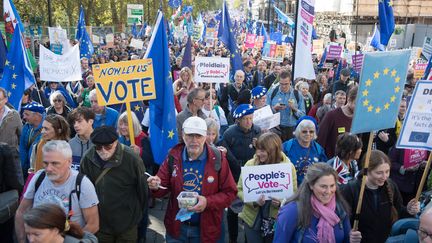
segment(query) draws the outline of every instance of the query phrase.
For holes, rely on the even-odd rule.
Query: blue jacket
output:
[[[305,229],[300,228],[297,224],[298,218],[298,211],[297,202],[294,201],[287,204],[280,209],[276,224],[276,228],[273,243],[283,243],[287,242],[294,243],[300,242],[307,243],[315,243],[319,241],[316,239],[317,233],[317,225],[320,220],[313,215],[311,219],[309,228]],[[340,204],[337,204],[336,213],[341,221],[333,227],[336,243],[349,243],[349,235],[351,228],[349,218],[344,210]]]
[[[26,175],[28,170],[30,166],[30,162],[29,158],[31,153],[32,144],[37,143],[40,139],[41,135],[42,123],[42,121],[39,126],[37,128],[33,128],[33,126],[27,123],[23,126],[22,133],[20,139],[19,150],[21,162],[21,166],[24,173]]]
[[[107,107],[106,107],[104,111],[100,116],[96,115],[93,125],[93,128],[96,128],[104,125],[107,126],[111,126],[116,128],[117,124],[117,120],[119,116],[119,113],[115,110],[111,108]]]

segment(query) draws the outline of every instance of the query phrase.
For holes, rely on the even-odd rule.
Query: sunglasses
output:
[[[111,150],[113,148],[114,144],[109,144],[107,145],[95,145],[95,149],[99,151],[103,149],[101,148],[104,148],[104,150]]]
[[[300,132],[304,133],[302,134],[307,134],[308,133],[312,134],[316,132],[312,130],[309,131],[305,130]]]
[[[56,99],[52,101],[57,102],[59,103],[63,101],[59,99]]]

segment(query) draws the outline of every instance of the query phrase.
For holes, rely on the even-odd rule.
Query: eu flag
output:
[[[76,38],[80,43],[80,58],[81,58],[85,57],[90,58],[94,52],[94,48],[93,46],[90,38],[85,27],[85,23],[84,10],[82,6],[80,8],[80,13],[77,28]]]
[[[393,34],[395,28],[395,24],[393,12],[393,1],[391,0],[379,0],[378,6],[379,22],[380,30],[381,44],[385,45],[386,47],[388,43],[392,34]]]
[[[138,35],[138,34],[136,22],[135,21],[131,29],[131,33],[135,39]]]
[[[380,51],[384,51],[385,49],[385,47],[382,43],[381,45],[381,40],[380,33],[376,25],[375,28],[373,36],[371,40],[370,45]]]
[[[278,8],[275,6],[274,5],[274,10],[277,15],[279,20],[283,23],[288,24],[292,29],[295,25],[295,22],[284,13]]]
[[[223,42],[230,52],[230,58],[232,67],[231,70],[232,77],[236,70],[243,70],[243,67],[242,60],[238,51],[237,42],[232,31],[233,31],[233,26],[230,19],[229,13],[227,7],[225,0],[223,3],[222,16],[222,18],[219,24],[218,35],[218,39]]]
[[[8,54],[4,66],[4,70],[3,77],[0,83],[0,87],[4,88],[7,92],[9,102],[15,109],[19,111],[20,107],[21,101],[24,91],[34,84],[35,84],[35,78],[32,71],[25,47],[20,28],[16,28],[13,35],[12,40]]]
[[[177,144],[178,138],[176,127],[176,118],[172,85],[171,68],[169,58],[168,42],[164,25],[164,18],[163,13],[159,11],[157,19],[145,57],[153,60],[154,75],[156,94],[157,98],[149,102],[150,123],[149,128],[150,140],[153,154],[156,163],[161,164],[166,157],[170,148]]]
[[[366,53],[365,52],[363,65],[360,78],[360,83],[355,106],[355,110],[352,123],[351,132],[356,133],[370,132],[394,127],[396,122],[399,106],[403,92],[408,68],[408,64],[411,50],[403,50],[399,51]]]

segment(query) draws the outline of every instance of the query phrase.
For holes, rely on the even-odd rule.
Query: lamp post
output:
[[[51,5],[51,0],[47,0],[48,2],[48,23],[49,27],[52,27],[52,20]]]

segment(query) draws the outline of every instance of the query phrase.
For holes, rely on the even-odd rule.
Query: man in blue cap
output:
[[[23,127],[19,145],[19,149],[21,161],[21,165],[23,172],[24,178],[27,178],[28,168],[29,170],[30,164],[29,157],[31,153],[31,147],[34,142],[38,142],[41,136],[42,124],[45,117],[45,108],[40,104],[36,102],[31,102],[22,108],[23,112],[23,119],[27,122]]]
[[[222,144],[227,150],[227,157],[232,174],[236,182],[238,182],[242,166],[255,155],[255,149],[252,142],[260,135],[261,129],[253,124],[253,113],[255,109],[251,104],[241,104],[233,111],[233,117],[235,120],[235,124],[230,126],[223,135]],[[238,230],[238,214],[229,207],[227,216],[228,224],[229,238],[230,242],[237,242]]]
[[[251,94],[252,104],[256,110],[257,110],[265,106],[266,106],[266,98],[267,90],[265,87],[261,86],[257,86],[251,90]]]

